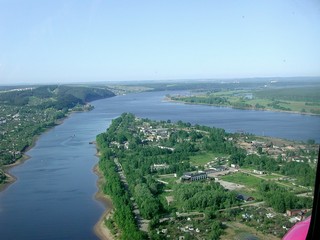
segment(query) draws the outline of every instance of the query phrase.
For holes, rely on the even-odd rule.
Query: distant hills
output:
[[[115,94],[109,90],[105,88],[89,87],[71,86],[63,85],[49,85],[47,86],[41,86],[33,88],[20,89],[5,91],[0,94],[0,103],[11,105],[21,106],[30,105],[35,105],[43,109],[51,107],[58,109],[68,108],[72,108],[78,104],[82,105],[88,102],[104,98],[115,96]]]

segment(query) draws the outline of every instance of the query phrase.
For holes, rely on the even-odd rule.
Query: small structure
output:
[[[257,174],[262,175],[267,173],[264,171],[257,170],[253,170],[254,175],[255,174]]]
[[[305,215],[305,214],[307,211],[307,209],[293,209],[291,210],[287,210],[286,212],[287,216],[291,217],[294,216],[301,216]]]
[[[219,172],[227,170],[228,169],[224,166],[215,166],[211,169],[213,169]]]
[[[252,201],[255,199],[251,196],[248,196],[244,194],[238,194],[237,197],[237,199],[247,202],[248,201]]]
[[[205,172],[199,172],[197,173],[185,173],[181,178],[182,181],[198,181],[200,180],[207,179],[207,173]]]
[[[231,164],[230,166],[233,168],[239,169],[240,168],[238,164]]]
[[[151,171],[157,171],[162,169],[166,169],[169,168],[169,164],[168,166],[165,162],[164,164],[154,164],[151,166],[150,167]]]
[[[214,173],[217,171],[212,168],[208,168],[210,169],[205,169],[204,172],[206,172],[208,174]]]

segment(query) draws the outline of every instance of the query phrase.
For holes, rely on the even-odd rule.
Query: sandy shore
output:
[[[99,169],[98,165],[97,164],[94,168],[94,172],[98,175],[98,179],[97,184],[99,190],[98,191],[95,196],[95,198],[99,201],[103,203],[106,208],[105,212],[102,215],[99,220],[94,227],[94,233],[102,240],[113,240],[115,239],[109,229],[105,226],[104,221],[106,219],[112,214],[113,207],[111,199],[106,195],[102,193],[101,187],[104,183],[105,181],[103,176]]]

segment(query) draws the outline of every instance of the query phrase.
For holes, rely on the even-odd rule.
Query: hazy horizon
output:
[[[67,82],[69,81],[61,82],[56,81],[48,82],[33,82],[31,81],[27,82],[5,83],[0,82],[0,86],[4,87],[9,86],[7,87],[16,86],[23,86],[52,85],[69,85],[67,84],[74,85],[97,85],[104,84],[102,85],[115,84],[142,84],[146,83],[150,84],[155,83],[179,83],[187,81],[189,83],[196,83],[194,82],[205,83],[211,82],[214,83],[228,83],[237,82],[241,83],[263,81],[270,81],[274,80],[279,82],[288,80],[293,81],[300,82],[303,80],[307,80],[312,82],[320,80],[320,76],[293,76],[291,77],[261,77],[239,78],[219,78],[195,79],[197,78],[191,79],[165,79],[157,80],[153,79],[137,80],[139,79],[131,80],[121,80],[115,81],[117,80],[103,81],[73,81]]]

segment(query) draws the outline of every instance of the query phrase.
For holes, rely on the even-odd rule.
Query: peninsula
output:
[[[97,144],[100,156],[99,167],[106,181],[99,186],[102,192],[111,198],[114,208],[113,213],[103,220],[115,239],[158,239],[169,238],[190,239],[194,238],[209,239],[217,239],[221,236],[227,240],[241,234],[256,236],[262,239],[279,239],[297,220],[294,215],[303,211],[303,218],[309,215],[312,204],[312,194],[317,158],[317,146],[313,143],[296,143],[284,140],[262,137],[240,133],[230,134],[221,129],[197,125],[193,126],[189,123],[165,121],[160,122],[139,118],[128,112],[113,120],[107,131],[97,136]],[[299,209],[297,213],[292,210]]]

